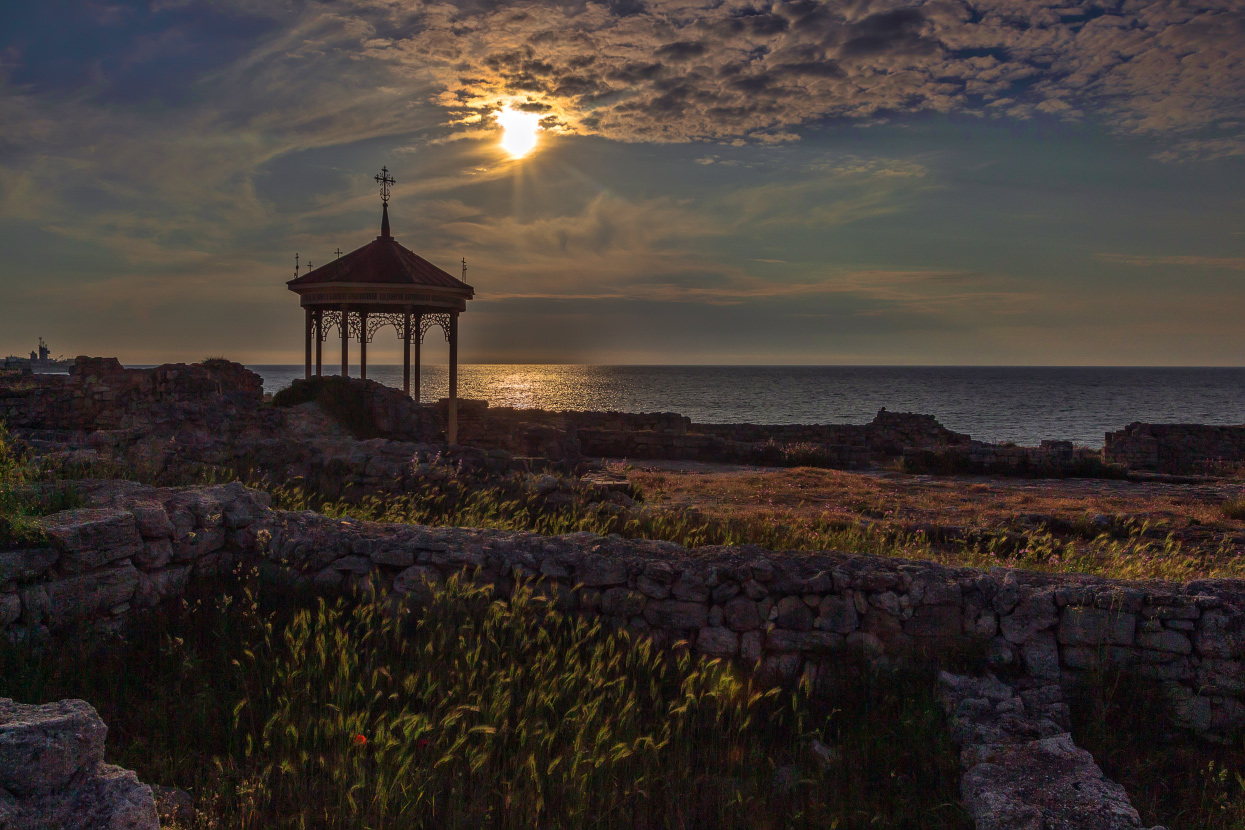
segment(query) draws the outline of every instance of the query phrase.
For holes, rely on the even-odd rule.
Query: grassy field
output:
[[[806,688],[787,692],[761,686],[728,664],[654,649],[646,642],[561,613],[527,591],[510,603],[491,602],[482,591],[451,582],[410,619],[383,601],[353,603],[269,598],[247,581],[200,586],[195,600],[142,619],[133,639],[96,642],[72,637],[39,652],[10,647],[0,655],[0,694],[30,703],[78,696],[91,702],[109,725],[109,760],[137,770],[144,781],[189,789],[198,801],[192,828],[700,828],[966,828],[966,816],[957,803],[957,759],[934,701],[929,672],[878,674],[848,663],[814,701]]]
[[[784,506],[752,505],[731,510],[683,504],[625,510],[589,503],[586,497],[567,505],[549,506],[523,487],[477,487],[451,481],[427,484],[412,493],[369,496],[361,500],[326,500],[299,488],[267,487],[274,497],[273,506],[285,509],[311,509],[331,515],[377,521],[534,531],[549,534],[584,531],[674,542],[688,547],[754,544],[770,550],[835,550],[881,556],[893,556],[984,568],[1002,566],[1054,572],[1085,573],[1128,579],[1164,579],[1180,581],[1212,577],[1239,578],[1245,575],[1245,557],[1226,540],[1216,549],[1187,548],[1171,534],[1157,539],[1145,524],[1071,538],[1040,527],[1020,533],[1007,529],[982,530],[972,538],[943,543],[885,520],[863,525],[831,513],[792,510]]]

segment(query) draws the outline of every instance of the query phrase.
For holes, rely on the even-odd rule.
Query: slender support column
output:
[[[409,310],[404,314],[403,344],[404,343],[403,365],[404,369],[404,392],[409,396],[411,391],[410,384],[411,378],[410,367],[411,321],[411,314]]]
[[[422,325],[422,314],[417,312],[414,316],[414,329],[415,333],[414,340],[413,376],[413,397],[416,404],[420,403],[421,377],[421,349],[423,336]]]
[[[349,325],[348,318],[350,312],[343,306],[341,314],[341,376],[345,378],[349,377],[348,371],[349,349]]]
[[[322,376],[322,348],[324,336],[323,321],[323,309],[318,309],[314,312],[315,318],[315,375],[318,377]]]
[[[360,378],[366,380],[367,376],[367,311],[359,311],[360,325],[360,334],[361,340],[360,351],[361,371]]]
[[[312,344],[313,322],[313,311],[308,307],[305,311],[305,379],[310,381],[312,370]]]
[[[449,374],[449,394],[447,439],[449,444],[457,444],[457,378],[458,368],[457,364],[458,340],[458,313],[452,313],[450,319]]]

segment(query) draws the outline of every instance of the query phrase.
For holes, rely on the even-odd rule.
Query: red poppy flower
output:
[[[354,744],[360,745],[366,744],[367,740],[365,736],[361,734],[356,734],[353,739]]]

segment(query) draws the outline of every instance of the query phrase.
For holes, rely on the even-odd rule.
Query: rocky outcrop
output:
[[[133,772],[103,762],[107,728],[90,704],[78,699],[40,705],[24,705],[0,697],[0,827],[11,830],[158,830],[159,824],[152,792]]]
[[[1122,787],[1105,777],[1089,753],[1075,745],[1068,730],[1066,710],[1059,685],[1033,688],[1026,695],[993,677],[971,678],[942,673],[938,680],[938,695],[949,717],[952,736],[961,748],[961,764],[965,771],[961,781],[962,798],[978,830],[1141,830],[1140,818]]]

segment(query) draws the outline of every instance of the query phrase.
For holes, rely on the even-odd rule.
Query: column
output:
[[[404,343],[403,365],[404,369],[404,392],[409,396],[411,391],[410,386],[411,377],[410,368],[411,322],[411,312],[407,310],[404,316],[403,343]]]
[[[323,309],[318,309],[314,312],[315,318],[315,375],[318,377],[322,376],[322,346],[324,338],[323,315]]]
[[[349,377],[348,370],[349,336],[349,324],[348,322],[349,312],[344,305],[341,311],[341,375],[343,379]]]
[[[458,327],[458,312],[450,315],[449,383],[448,421],[447,438],[449,444],[457,444],[457,371]]]
[[[413,395],[414,401],[418,404],[420,401],[421,379],[421,348],[423,335],[422,324],[422,313],[416,313],[414,316],[414,333],[413,384]]]
[[[305,312],[305,379],[310,380],[312,372],[312,346],[313,314],[312,309],[306,307]]]
[[[367,311],[359,311],[361,343],[360,348],[361,371],[360,378],[366,380],[367,376]]]

